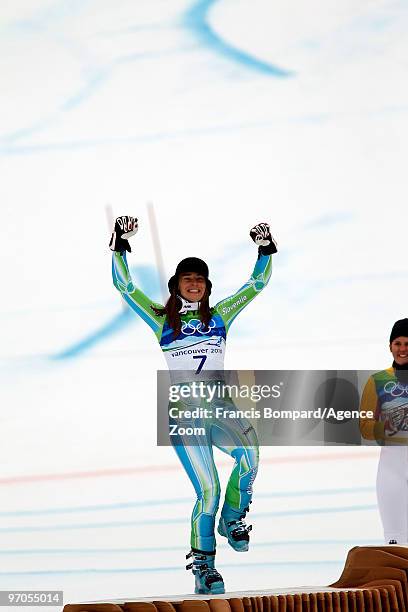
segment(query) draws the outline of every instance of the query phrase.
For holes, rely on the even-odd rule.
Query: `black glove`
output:
[[[275,241],[270,232],[270,226],[266,223],[260,223],[252,228],[250,231],[250,235],[259,248],[259,252],[263,255],[269,255],[273,254],[277,252],[277,245]]]
[[[112,251],[122,252],[126,251],[131,252],[131,248],[128,239],[138,232],[138,222],[137,218],[130,216],[122,216],[116,218],[114,229],[110,241],[109,246]]]

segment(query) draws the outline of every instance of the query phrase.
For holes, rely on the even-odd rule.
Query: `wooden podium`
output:
[[[408,547],[395,545],[383,546],[354,547],[348,553],[344,569],[338,581],[327,587],[299,587],[282,591],[264,591],[236,593],[226,593],[222,595],[194,595],[159,597],[88,603],[68,604],[64,606],[63,612],[408,612]]]

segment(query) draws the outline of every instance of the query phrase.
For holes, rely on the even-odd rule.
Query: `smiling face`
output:
[[[206,281],[203,275],[193,272],[179,274],[179,292],[182,297],[190,302],[201,301],[204,295],[206,288]]]
[[[408,337],[404,336],[400,336],[395,338],[390,345],[390,349],[392,353],[395,362],[399,365],[403,365],[408,364]]]

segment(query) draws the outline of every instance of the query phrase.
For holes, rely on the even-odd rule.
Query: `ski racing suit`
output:
[[[206,372],[223,370],[227,334],[232,323],[240,312],[253,300],[269,281],[272,269],[272,256],[259,254],[250,279],[234,294],[220,301],[211,309],[212,317],[206,329],[201,322],[197,311],[180,314],[182,325],[180,334],[175,338],[165,316],[155,314],[151,307],[162,308],[160,304],[153,302],[139,289],[134,286],[129,271],[125,253],[114,252],[112,267],[113,282],[131,308],[150,326],[160,344],[170,370],[194,371],[201,376]],[[214,419],[205,421],[206,433],[206,443],[187,445],[177,438],[173,446],[194,487],[197,497],[191,520],[191,545],[193,549],[209,552],[215,551],[215,519],[220,499],[220,485],[213,455],[213,445],[234,458],[235,463],[227,486],[222,514],[226,520],[234,520],[244,516],[252,497],[252,485],[257,473],[259,457],[258,436],[248,420],[237,418],[229,418],[218,422]],[[189,398],[187,402],[180,398],[175,405],[181,409],[190,409],[202,406],[205,400]],[[231,398],[213,399],[224,410],[237,410]]]
[[[360,419],[360,429],[364,438],[378,441],[382,446],[379,460],[376,485],[378,505],[384,532],[385,542],[395,541],[399,544],[408,544],[408,384],[399,382],[394,368],[390,367],[371,376],[366,383],[361,400],[360,408],[365,411],[371,411],[375,414],[372,419]]]

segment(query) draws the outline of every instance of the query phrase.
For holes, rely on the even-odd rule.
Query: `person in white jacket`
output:
[[[363,392],[361,403],[361,411],[373,411],[373,418],[360,418],[360,427],[363,437],[370,440],[375,440],[382,445],[377,474],[377,499],[384,532],[384,536],[386,544],[408,544],[408,317],[395,322],[388,342],[393,358],[392,366],[374,374],[368,379]]]

